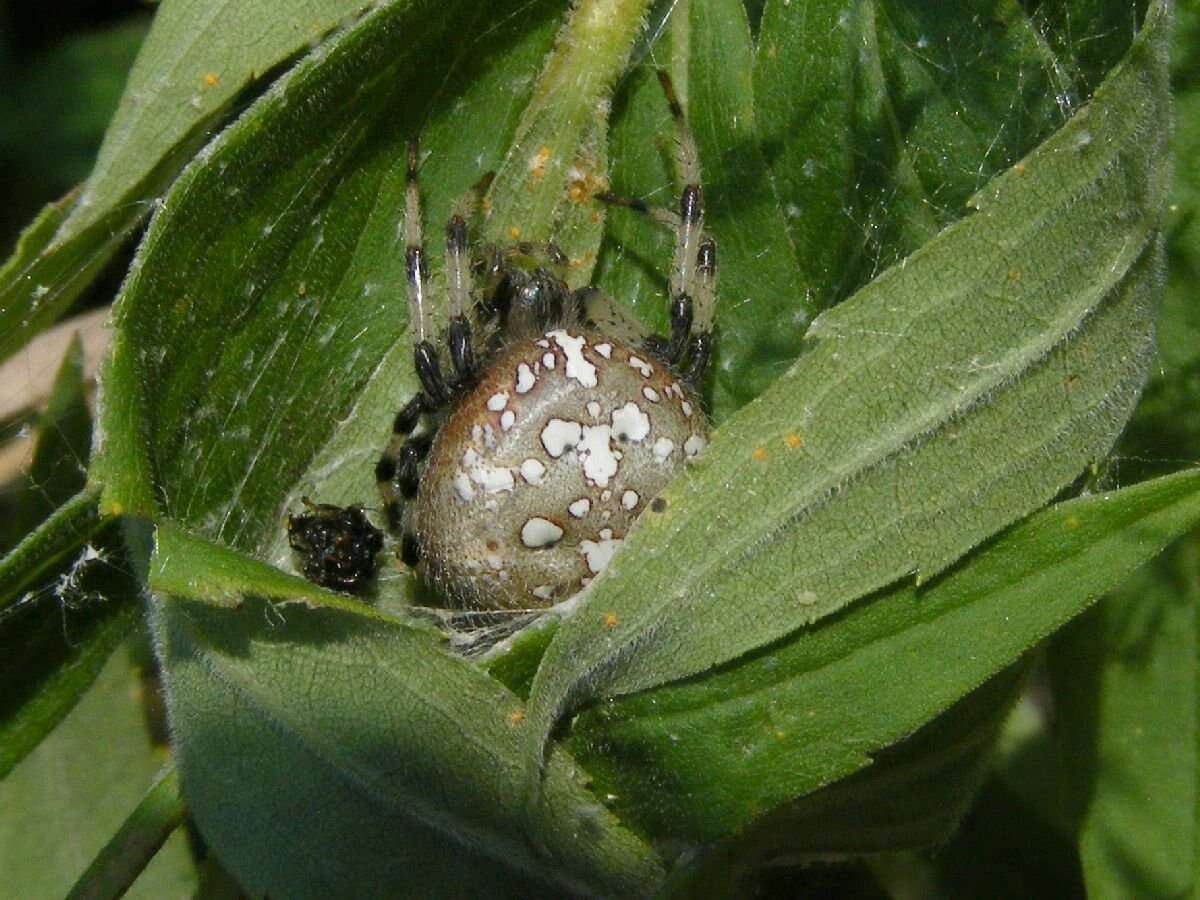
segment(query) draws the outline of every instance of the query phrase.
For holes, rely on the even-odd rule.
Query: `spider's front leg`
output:
[[[716,293],[717,256],[715,242],[704,233],[704,207],[699,162],[695,143],[669,76],[661,70],[658,77],[676,128],[676,166],[683,182],[677,211],[650,206],[640,199],[605,193],[596,196],[605,203],[627,207],[672,228],[677,236],[669,284],[670,306],[670,338],[652,334],[645,342],[648,348],[671,365],[685,381],[695,386],[701,380],[711,355]]]
[[[715,301],[716,245],[703,231],[704,210],[700,168],[697,149],[672,83],[666,72],[658,71],[658,77],[676,127],[677,167],[684,183],[680,197],[676,233],[676,244],[670,280],[670,312],[671,334],[667,352],[670,363],[689,383],[696,384],[703,377],[712,349],[712,326]]]
[[[449,376],[444,375],[433,341],[434,327],[429,279],[425,256],[417,169],[418,151],[416,141],[409,143],[405,224],[405,253],[410,325],[414,338],[414,369],[423,389],[395,416],[391,438],[376,467],[376,478],[388,524],[394,530],[401,525],[403,502],[414,499],[418,492],[421,466],[432,444],[433,431],[413,435],[423,415],[437,413],[473,385],[477,375],[471,327],[466,313],[470,306],[471,280],[465,219],[456,213],[446,227],[446,265],[451,314],[445,336],[451,368]],[[402,536],[402,555],[406,563],[414,566],[420,555],[415,537],[409,532]]]

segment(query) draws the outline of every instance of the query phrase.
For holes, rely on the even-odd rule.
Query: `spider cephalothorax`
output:
[[[675,255],[670,276],[670,336],[646,336],[596,287],[573,291],[565,283],[566,258],[553,244],[521,244],[468,251],[467,222],[476,204],[471,193],[446,226],[446,291],[450,318],[437,340],[423,243],[416,146],[410,146],[405,226],[408,290],[415,368],[422,388],[395,416],[391,439],[375,470],[389,528],[401,531],[401,558],[418,568],[457,606],[510,609],[543,606],[565,599],[602,571],[639,514],[682,466],[706,445],[706,420],[695,390],[710,356],[716,269],[716,245],[703,234],[703,206],[695,147],[668,79],[661,78],[677,128],[678,161],[684,183],[677,212],[647,207],[639,201],[607,195],[600,199],[639,210],[676,229]],[[362,571],[356,585],[369,580],[374,564]]]

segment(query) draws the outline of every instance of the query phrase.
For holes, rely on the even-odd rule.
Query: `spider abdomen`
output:
[[[698,400],[669,368],[643,351],[585,329],[565,328],[509,344],[491,360],[477,387],[458,401],[434,441],[407,524],[418,540],[427,575],[456,603],[465,607],[510,609],[549,605],[569,597],[602,571],[639,514],[688,459],[696,455],[706,444],[706,421]]]

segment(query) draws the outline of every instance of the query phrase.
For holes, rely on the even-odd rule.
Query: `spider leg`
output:
[[[632,210],[648,217],[659,224],[677,230],[681,224],[678,214],[666,208],[649,204],[642,198],[621,195],[606,191],[595,193],[594,198],[610,206],[618,206]]]
[[[463,363],[470,362],[474,374],[475,355],[478,349],[485,348],[490,335],[503,312],[491,301],[502,269],[502,260],[500,250],[493,246],[476,249],[474,254],[468,252],[467,231],[477,219],[485,196],[495,177],[494,170],[485,173],[454,202],[446,233],[447,275],[450,288],[451,315],[461,317],[467,324],[470,359],[462,358]],[[463,366],[454,359],[455,350],[454,343],[463,341],[454,331],[461,331],[452,318],[447,336],[457,377],[462,378]]]
[[[670,291],[673,305],[682,300],[692,303],[691,290],[694,279],[698,246],[702,237],[704,212],[698,156],[694,139],[687,124],[672,82],[665,71],[660,70],[657,74],[676,128],[676,165],[683,184],[679,202],[675,252],[670,281]]]
[[[437,354],[432,343],[434,329],[433,312],[430,306],[430,283],[423,244],[421,205],[417,176],[418,158],[418,143],[414,140],[408,144],[406,208],[404,228],[406,247],[405,256],[409,306],[410,329],[414,337],[414,361],[417,374],[428,398],[436,408],[442,406],[450,401],[450,392],[442,374]]]
[[[704,233],[704,210],[698,154],[696,145],[670,77],[661,69],[657,74],[676,128],[676,166],[683,183],[677,212],[648,204],[641,199],[608,193],[597,194],[597,199],[610,205],[625,206],[675,230],[676,238],[669,284],[670,337],[652,335],[643,341],[648,350],[668,362],[687,381],[694,384],[702,378],[711,355],[713,318],[716,296],[717,259],[715,242]]]
[[[414,367],[422,388],[395,417],[391,437],[377,464],[375,474],[388,524],[394,529],[400,526],[403,501],[415,497],[419,489],[420,467],[432,444],[432,434],[413,434],[422,416],[450,404],[456,393],[473,382],[477,370],[468,315],[471,308],[472,281],[464,214],[455,213],[446,227],[446,257],[450,317],[446,337],[453,374],[449,380],[444,376],[433,341],[434,325],[429,277],[425,257],[418,175],[418,146],[415,140],[408,145],[405,229],[407,278],[411,328],[414,336]],[[491,181],[490,173],[460,203],[463,213],[471,215],[469,206],[478,204],[478,195]]]
[[[403,533],[401,541],[401,559],[410,569],[415,567],[420,561],[421,557],[419,541],[414,533],[407,531]]]
[[[710,239],[706,238],[701,241],[697,254],[696,277],[694,290],[695,298],[690,325],[690,335],[686,343],[687,362],[682,371],[684,380],[696,385],[702,378],[710,357],[712,348],[712,319],[715,306],[717,261],[716,244]],[[676,324],[673,316],[672,322],[673,338]]]
[[[454,377],[454,387],[460,390],[474,381],[476,366],[471,327],[467,314],[471,309],[472,282],[470,261],[468,256],[466,220],[460,215],[454,214],[447,224],[445,249],[446,255],[447,283],[450,304],[450,318],[447,331],[447,340]]]
[[[694,383],[702,377],[711,351],[711,332],[715,294],[716,254],[715,243],[703,234],[704,209],[697,148],[670,77],[661,69],[657,74],[676,128],[676,165],[684,183],[679,200],[679,223],[676,233],[676,245],[670,280],[670,309],[671,331],[669,358],[686,379]]]
[[[397,414],[393,423],[392,435],[375,468],[376,480],[388,524],[393,529],[399,525],[401,513],[401,497],[415,496],[418,480],[417,465],[423,457],[418,439],[411,437],[423,413],[434,410],[428,398],[424,393],[418,393]],[[425,438],[425,450],[428,450],[428,438]]]

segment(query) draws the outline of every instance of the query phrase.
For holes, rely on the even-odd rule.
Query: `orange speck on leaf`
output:
[[[524,721],[525,715],[523,710],[518,709],[511,712],[508,717],[510,725],[515,726],[519,725]]]
[[[1021,175],[1025,174],[1026,169],[1026,165],[1023,161],[1019,161],[1013,165],[1013,170],[1017,175]]]
[[[615,613],[609,612],[604,615],[602,621],[605,627],[612,628],[616,626],[619,620]]]
[[[1014,282],[1019,280],[1021,274],[1019,270],[1015,268],[1008,270],[1007,276],[1009,280]]]
[[[219,82],[219,76],[211,72],[204,75],[203,80],[206,87],[213,87]]]
[[[1073,515],[1068,515],[1064,521],[1064,525],[1069,529],[1074,529],[1079,527],[1080,523],[1079,519]]]
[[[536,180],[540,180],[545,174],[545,164],[551,156],[552,152],[548,146],[542,145],[534,156],[530,161],[529,168],[532,177]]]
[[[765,447],[759,446],[752,453],[752,459],[759,462],[767,460],[767,452]]]
[[[509,237],[515,240],[520,237],[521,233],[520,229],[515,226],[509,226],[508,231]]]
[[[798,449],[803,443],[803,439],[799,434],[792,432],[785,436],[784,441],[789,448],[794,449]]]

